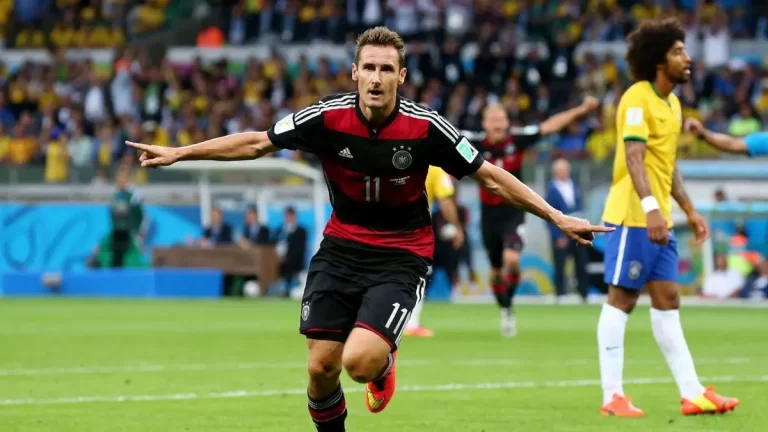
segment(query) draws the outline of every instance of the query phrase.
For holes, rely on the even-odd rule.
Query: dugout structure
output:
[[[198,186],[202,226],[209,224],[213,203],[212,178],[217,175],[227,173],[235,174],[239,173],[247,175],[249,187],[243,187],[243,193],[254,192],[258,207],[266,210],[270,201],[280,197],[274,195],[281,190],[270,186],[273,180],[296,176],[306,179],[310,182],[315,225],[313,243],[315,250],[319,248],[326,219],[325,215],[328,198],[324,174],[321,170],[301,163],[286,159],[274,157],[267,157],[254,160],[240,161],[185,161],[177,163],[163,169],[192,172],[196,173]],[[260,211],[261,218],[265,215],[267,211]]]

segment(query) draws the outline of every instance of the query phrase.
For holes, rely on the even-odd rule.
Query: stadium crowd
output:
[[[622,58],[587,53],[577,57],[576,48],[582,41],[619,41],[642,19],[677,13],[689,31],[688,49],[695,60],[692,82],[678,88],[686,116],[702,118],[709,129],[743,135],[762,128],[768,120],[768,71],[759,64],[731,57],[728,46],[733,39],[766,37],[765,7],[740,0],[719,2],[684,0],[676,7],[661,1],[626,2],[621,0],[551,1],[386,0],[306,1],[208,0],[215,12],[226,11],[217,30],[229,46],[271,37],[294,43],[322,39],[350,43],[358,30],[384,23],[409,39],[408,78],[400,93],[439,111],[462,129],[480,130],[482,107],[495,102],[503,104],[517,123],[535,122],[579,102],[587,94],[603,101],[599,113],[567,129],[551,141],[552,154],[597,161],[610,159],[615,145],[614,110],[630,81]],[[47,47],[52,53],[52,62],[3,65],[0,69],[0,164],[45,166],[46,182],[68,182],[71,169],[107,167],[121,160],[131,163],[135,158],[123,140],[182,146],[228,133],[266,129],[271,123],[327,94],[354,90],[348,63],[303,57],[293,64],[275,51],[269,59],[250,58],[244,65],[224,59],[208,64],[199,59],[190,64],[152,63],[145,51],[120,48],[129,36],[163,26],[180,2],[173,0],[0,0],[0,5],[15,19],[6,21],[6,37],[17,48]],[[64,50],[69,47],[117,47],[118,53],[111,64],[68,60]],[[678,151],[683,158],[718,157],[717,151],[684,134]],[[512,48],[527,40],[546,42],[548,57],[533,48],[521,57]],[[465,61],[460,54],[469,42],[478,48],[474,61]],[[311,156],[287,152],[274,155],[312,162]],[[50,28],[45,26],[51,13],[64,17]],[[16,37],[8,38],[11,21]]]

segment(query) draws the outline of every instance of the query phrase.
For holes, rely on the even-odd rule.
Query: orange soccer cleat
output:
[[[644,416],[644,412],[633,405],[630,398],[614,393],[612,401],[601,407],[601,414],[604,416],[626,417],[635,418]]]
[[[681,403],[681,414],[686,415],[713,414],[717,413],[722,414],[732,411],[740,404],[737,398],[724,397],[716,393],[713,387],[708,387],[705,392],[696,398],[691,400],[682,398]]]
[[[417,337],[434,337],[434,332],[422,326],[412,328],[408,328],[404,331],[406,336]]]
[[[390,372],[381,379],[367,383],[365,390],[365,402],[369,411],[373,413],[378,413],[384,410],[393,397],[395,391],[396,383],[395,363],[397,352],[393,353],[393,363]]]

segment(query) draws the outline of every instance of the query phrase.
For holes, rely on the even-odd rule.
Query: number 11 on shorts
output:
[[[397,335],[402,326],[404,329],[404,325],[407,320],[408,310],[405,308],[401,308],[400,303],[393,303],[393,309],[391,314],[388,320],[385,325],[385,329],[389,329],[393,323],[399,312],[400,316],[392,332]]]

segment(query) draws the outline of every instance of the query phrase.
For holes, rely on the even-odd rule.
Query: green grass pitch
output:
[[[0,432],[156,432],[313,431],[306,407],[305,340],[297,333],[299,304],[279,301],[141,301],[52,299],[44,300],[4,300],[0,300]],[[505,340],[499,336],[497,309],[491,305],[427,304],[423,321],[437,332],[435,339],[404,339],[399,357],[397,394],[385,412],[375,415],[366,412],[361,386],[344,377],[349,413],[347,431],[377,432],[437,430],[443,432],[542,431],[756,431],[768,429],[768,309],[690,307],[683,310],[683,324],[702,380],[724,394],[739,397],[743,403],[735,412],[722,416],[682,417],[679,413],[679,395],[650,330],[648,308],[638,308],[631,318],[626,340],[625,389],[647,416],[636,420],[599,417],[601,397],[595,337],[599,306],[518,306],[519,337]]]

